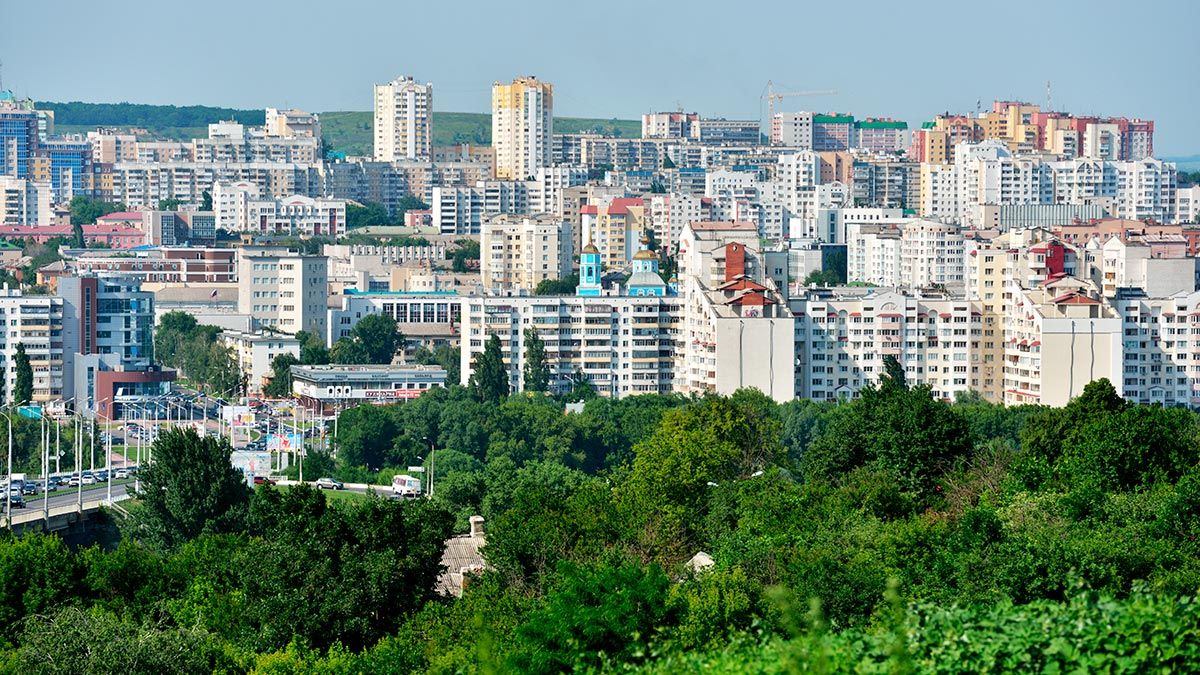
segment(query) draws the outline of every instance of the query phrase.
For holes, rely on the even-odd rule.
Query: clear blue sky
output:
[[[491,82],[530,73],[555,84],[558,115],[634,118],[649,109],[672,109],[678,104],[706,115],[752,118],[759,116],[759,99],[768,78],[795,89],[839,89],[838,96],[790,100],[783,108],[850,112],[858,116],[891,116],[916,123],[944,110],[967,112],[998,97],[1045,102],[1045,81],[1052,81],[1054,107],[1073,112],[1136,116],[1155,119],[1157,155],[1200,154],[1200,3],[1195,0],[1052,0],[978,3],[971,0],[920,2],[659,2],[644,0],[499,2],[312,0],[218,0],[36,1],[0,0],[0,58],[5,86],[35,99],[219,105],[250,108],[288,105],[315,111],[371,109],[371,85],[405,73],[435,83],[435,110],[487,111]]]

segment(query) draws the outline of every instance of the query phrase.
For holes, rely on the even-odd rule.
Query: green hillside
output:
[[[334,150],[352,155],[370,154],[372,143],[372,113],[355,111],[321,112],[323,134],[327,142]],[[443,145],[463,143],[484,144],[490,143],[490,114],[483,113],[434,112],[433,117],[434,145]],[[554,123],[556,132],[565,133],[597,132],[622,137],[640,137],[640,121],[610,119],[556,117]]]
[[[247,124],[263,124],[263,111],[203,106],[177,106],[119,103],[115,104],[39,102],[39,107],[55,111],[56,129],[61,133],[84,133],[99,126],[144,129],[156,137],[183,140],[206,135],[208,123],[231,119]],[[368,155],[372,149],[372,113],[356,111],[320,112],[324,138],[331,149],[351,155]],[[482,144],[490,143],[490,113],[434,112],[433,119],[435,144],[475,143]],[[560,117],[555,119],[555,131],[562,133],[597,132],[623,137],[636,137],[640,135],[640,121],[632,120]]]

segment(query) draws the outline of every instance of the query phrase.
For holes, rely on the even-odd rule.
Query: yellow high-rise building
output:
[[[494,83],[492,93],[492,144],[495,154],[496,178],[503,180],[523,180],[533,175],[537,168],[551,166],[551,147],[553,128],[553,87],[550,83],[542,82],[533,77],[519,77],[510,84]]]

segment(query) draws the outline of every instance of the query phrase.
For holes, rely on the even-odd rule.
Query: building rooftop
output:
[[[687,225],[694,231],[757,231],[757,226],[753,223],[745,221],[696,221]]]

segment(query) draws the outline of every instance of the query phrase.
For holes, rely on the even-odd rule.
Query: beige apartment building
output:
[[[428,159],[431,155],[432,137],[433,83],[420,84],[412,76],[402,76],[389,83],[374,85],[374,160],[387,162],[405,160]]]
[[[570,275],[572,264],[572,242],[570,222],[551,214],[540,214],[531,216],[501,215],[489,219],[482,227],[480,249],[481,254],[480,269],[484,288],[493,290],[510,289],[534,290],[542,280],[562,279]]]
[[[510,84],[494,83],[492,91],[492,145],[495,151],[495,173],[497,179],[522,180],[530,178],[538,168],[551,166],[553,123],[553,86],[534,77],[518,77]]]

